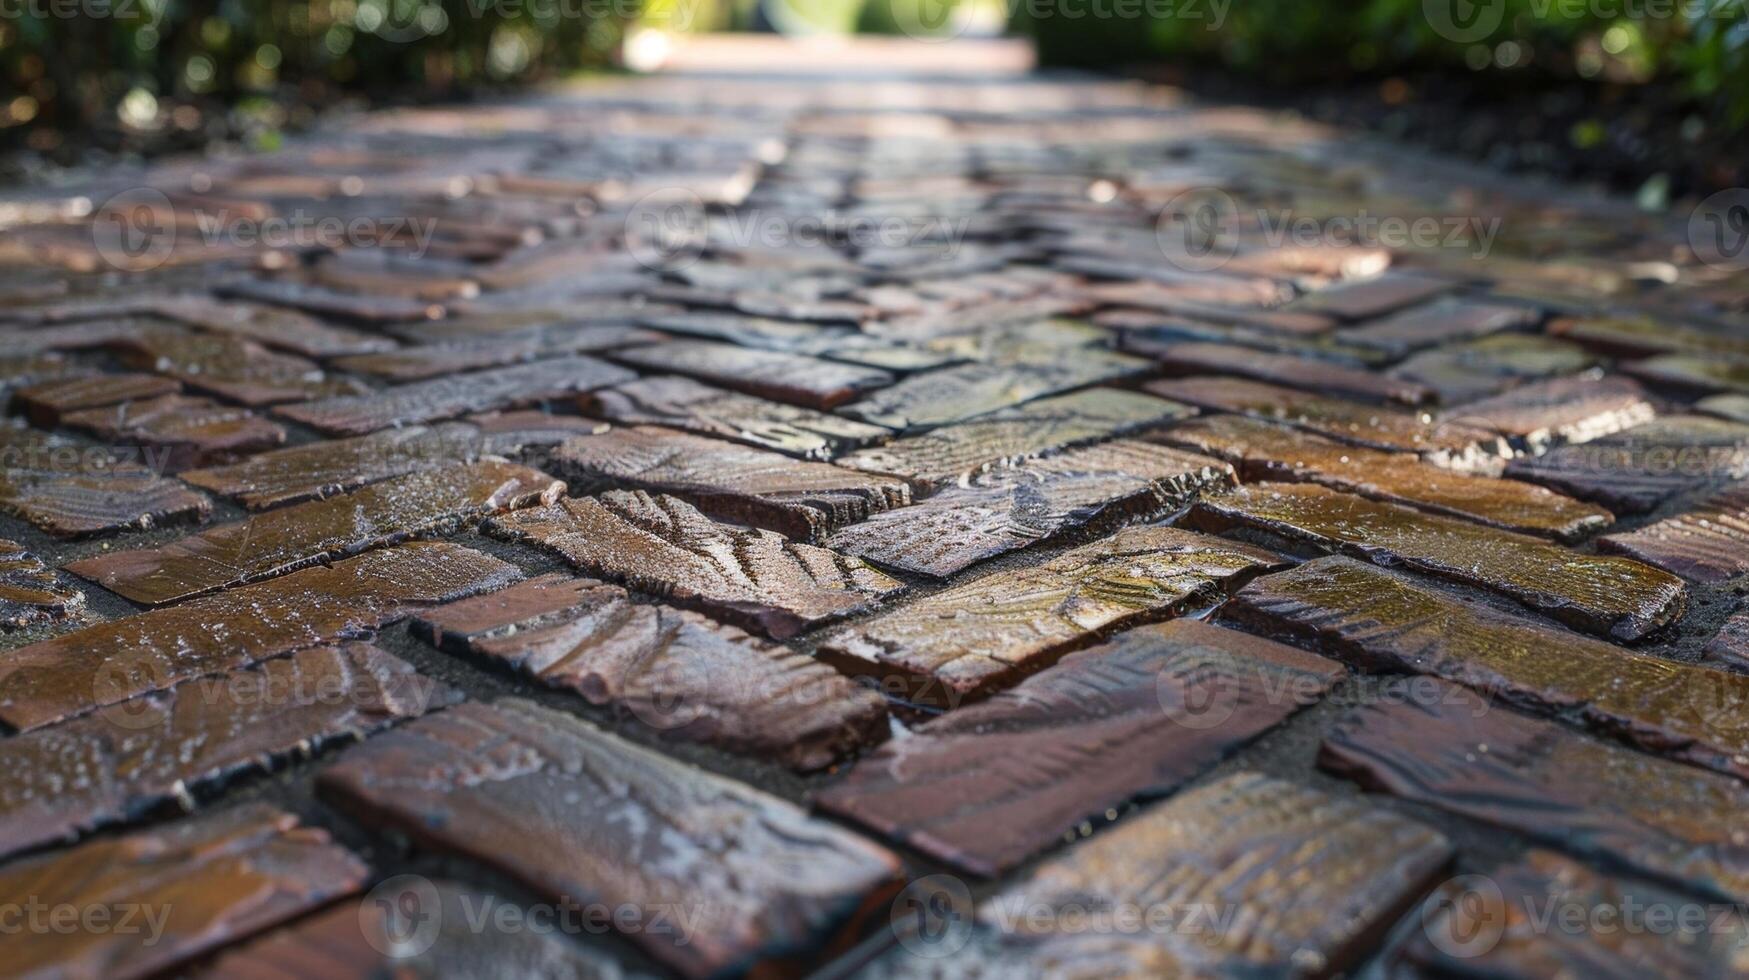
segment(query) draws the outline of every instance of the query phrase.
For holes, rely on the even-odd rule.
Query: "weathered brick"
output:
[[[361,636],[421,608],[502,587],[523,577],[513,565],[460,546],[436,542],[406,544],[160,609],[101,623],[10,651],[0,666],[0,720],[20,730],[29,730],[208,674],[237,669],[277,655],[335,640]]]
[[[1571,542],[1613,524],[1613,515],[1601,508],[1557,494],[1534,484],[1457,472],[1423,461],[1417,456],[1349,446],[1305,432],[1241,416],[1227,415],[1190,420],[1152,436],[1153,440],[1198,451],[1232,462],[1244,480],[1276,480],[1314,483],[1367,497],[1503,528]]]
[[[829,766],[852,750],[881,742],[887,736],[887,715],[882,699],[812,659],[690,612],[634,603],[624,589],[596,581],[553,574],[420,614],[414,625],[442,648],[471,653],[625,714],[668,737],[711,744],[730,751],[772,759],[801,771]]]
[[[832,529],[862,520],[869,515],[910,503],[910,488],[900,480],[819,462],[799,461],[781,454],[653,426],[617,427],[564,442],[544,462],[572,485],[573,492],[585,493],[616,487],[629,487],[680,497],[714,517],[775,530],[798,540],[817,541]]]
[[[82,592],[65,581],[37,556],[12,540],[0,539],[0,627],[17,628],[78,617],[83,614],[85,600]]]
[[[250,340],[219,334],[204,334],[156,329],[137,329],[127,332],[117,343],[122,361],[135,369],[150,371],[176,379],[188,387],[251,407],[353,394],[363,390],[363,386],[351,380],[326,377],[315,363],[291,354],[273,352]]]
[[[1111,643],[1075,654],[1008,691],[925,724],[858,762],[847,778],[814,795],[814,804],[981,876],[999,874],[1058,840],[1085,819],[1135,798],[1163,796],[1318,697],[1343,673],[1338,664],[1296,649],[1192,620],[1180,620],[1121,633]]]
[[[1749,393],[1749,352],[1742,361],[1731,361],[1714,356],[1692,355],[1663,355],[1622,365],[1622,370],[1655,385],[1705,393],[1724,392]]]
[[[673,341],[666,343],[619,351],[615,360],[649,371],[665,371],[684,375],[760,397],[820,410],[834,408],[858,397],[866,392],[892,383],[893,376],[884,371],[783,352],[753,349],[702,341]]]
[[[1644,513],[1676,495],[1708,489],[1749,476],[1749,425],[1695,415],[1671,415],[1579,445],[1560,447],[1538,457],[1518,458],[1507,465],[1506,476],[1538,482],[1578,497],[1594,500],[1618,513]]]
[[[169,690],[121,702],[97,713],[0,741],[0,856],[75,838],[105,825],[127,821],[161,803],[203,791],[241,774],[268,768],[297,753],[313,751],[332,741],[358,738],[453,699],[454,691],[414,672],[411,666],[366,643],[349,643],[342,646],[311,648],[243,670],[194,680]]]
[[[1637,426],[1653,419],[1657,411],[1642,388],[1631,379],[1614,375],[1606,376],[1579,375],[1529,383],[1449,411],[1445,416],[1450,424],[1486,427],[1511,437],[1538,455],[1556,444],[1581,443]]]
[[[422,380],[444,375],[524,363],[573,354],[599,352],[661,340],[660,334],[621,325],[583,324],[557,324],[541,330],[476,340],[414,346],[391,351],[342,357],[332,362],[338,369],[366,374],[398,382]]]
[[[1341,331],[1342,342],[1375,348],[1395,357],[1405,356],[1417,350],[1450,343],[1462,342],[1505,331],[1534,325],[1542,317],[1539,312],[1526,306],[1482,302],[1466,299],[1446,299],[1408,309],[1384,319],[1370,322]]]
[[[1630,532],[1609,535],[1599,540],[1600,551],[1627,555],[1698,582],[1718,583],[1749,572],[1749,483],[1738,483],[1701,501],[1684,512]]]
[[[615,491],[591,498],[575,498],[490,520],[486,527],[494,533],[530,541],[553,550],[584,570],[705,610],[718,617],[780,639],[858,611],[901,588],[901,584],[858,561],[812,545],[790,542],[774,532],[714,522],[680,499],[636,491]]]
[[[1435,689],[1413,688],[1406,697],[1389,687],[1380,703],[1364,705],[1346,716],[1322,745],[1318,764],[1367,787],[1518,833],[1587,858],[1597,859],[1731,902],[1749,897],[1749,854],[1736,818],[1749,803],[1749,786],[1739,780],[1645,754],[1572,731],[1559,724],[1517,714],[1464,689],[1440,685]]]
[[[86,409],[115,405],[120,403],[154,398],[179,392],[182,386],[173,379],[150,374],[126,373],[64,378],[32,385],[13,392],[13,405],[27,416],[33,424],[46,428],[58,426],[63,415]]]
[[[488,706],[472,703],[426,717],[356,747],[318,777],[323,797],[371,822],[407,833],[431,848],[467,856],[505,873],[547,899],[634,909],[633,917],[614,920],[627,939],[685,976],[705,976],[757,967],[769,961],[806,954],[889,896],[901,867],[894,856],[775,797],[620,740],[570,716],[509,698]],[[691,930],[647,928],[658,911],[690,913]]]
[[[936,577],[946,577],[974,563],[1002,553],[1049,540],[1065,532],[1103,533],[1129,521],[1175,511],[1202,490],[1232,485],[1232,469],[1218,460],[1134,441],[1121,440],[1073,450],[979,475],[913,505],[883,512],[834,532],[825,542],[826,546],[884,565]]]
[[[1537,335],[1501,334],[1480,339],[1419,352],[1389,370],[1387,374],[1435,391],[1440,401],[1450,406],[1494,394],[1524,381],[1578,373],[1596,365],[1599,359],[1573,344]]]
[[[83,430],[106,442],[152,449],[152,457],[162,469],[174,472],[197,465],[222,462],[283,444],[287,435],[283,427],[248,410],[222,405],[209,399],[172,394],[105,407],[91,408],[67,413],[60,421],[65,427]]]
[[[311,313],[370,323],[381,323],[440,319],[444,314],[444,306],[430,301],[402,297],[353,293],[290,280],[242,279],[225,284],[218,292],[227,297],[298,309]]]
[[[1347,280],[1312,292],[1288,305],[1286,309],[1291,312],[1307,312],[1332,316],[1345,320],[1360,320],[1383,315],[1453,291],[1457,285],[1450,281],[1408,273],[1391,271],[1377,277]]]
[[[0,508],[54,534],[64,536],[84,535],[202,520],[210,513],[211,503],[202,495],[135,462],[117,460],[115,454],[12,425],[0,425],[0,497]]]
[[[819,653],[849,672],[873,676],[886,689],[915,701],[948,706],[988,693],[993,687],[1045,667],[1061,655],[1094,642],[1113,631],[1167,617],[1190,606],[1216,598],[1224,585],[1279,564],[1278,557],[1259,548],[1165,527],[1142,526],[1123,529],[1108,538],[1073,549],[1041,564],[1003,570],[948,588],[826,636]]]
[[[276,307],[221,301],[193,293],[152,299],[149,310],[157,315],[202,329],[246,338],[270,347],[285,350],[308,357],[325,357],[361,354],[391,349],[396,345],[390,339],[327,324],[303,313]]]
[[[1049,362],[973,363],[912,375],[843,409],[843,413],[862,420],[896,429],[928,428],[973,419],[1038,398],[1141,373],[1148,363],[1137,358],[1089,348],[1058,357]]]
[[[1541,712],[1566,714],[1653,752],[1739,776],[1749,775],[1749,676],[1702,668],[1630,650],[1485,608],[1414,582],[1405,576],[1338,557],[1318,559],[1246,585],[1222,610],[1222,616],[1267,632],[1317,643],[1320,650],[1367,669],[1433,675]]]
[[[892,433],[885,428],[795,406],[714,388],[686,378],[655,376],[592,392],[580,401],[585,412],[620,423],[659,425],[756,446],[808,459],[825,459],[888,438]]]
[[[1166,345],[1151,354],[1171,373],[1193,375],[1231,375],[1303,390],[1380,403],[1391,402],[1414,405],[1432,401],[1435,393],[1422,385],[1330,361],[1260,351],[1222,344],[1186,342]]]
[[[106,928],[63,931],[44,927],[12,937],[7,945],[8,969],[20,976],[142,978],[169,971],[231,941],[273,927],[358,890],[368,873],[365,865],[318,829],[300,826],[295,816],[261,804],[253,804],[13,862],[0,868],[0,901],[22,910],[27,904],[80,909],[81,922],[89,910],[103,909]]]
[[[1245,487],[1199,501],[1192,514],[1192,523],[1208,531],[1247,526],[1384,565],[1399,565],[1496,592],[1587,632],[1633,641],[1679,618],[1687,606],[1687,589],[1677,577],[1630,559],[1581,553],[1537,539],[1362,498],[1313,485],[1264,483]]]
[[[418,472],[372,484],[346,494],[286,507],[196,534],[156,548],[108,553],[69,563],[67,569],[141,604],[159,605],[342,558],[418,536],[452,530],[468,522],[517,507],[552,503],[564,492],[564,484],[527,467],[496,461],[483,462]]]

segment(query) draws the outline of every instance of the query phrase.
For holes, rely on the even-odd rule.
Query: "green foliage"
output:
[[[320,106],[350,91],[385,98],[448,94],[466,87],[520,81],[606,61],[618,41],[631,0],[9,0],[0,12],[0,141],[34,131],[33,144],[52,146],[57,129],[172,131],[209,125],[214,112],[228,113],[247,130],[253,119],[269,130],[288,105]]]
[[[1702,101],[1717,106],[1729,126],[1749,124],[1749,11],[1744,0],[1348,0],[1336,3],[1311,3],[1301,0],[1140,0],[1144,16],[1086,17],[1084,0],[1056,0],[1039,4],[1019,25],[1035,35],[1045,64],[1107,67],[1126,62],[1188,61],[1217,64],[1285,82],[1442,67],[1494,72],[1526,70],[1623,82],[1661,81],[1677,84]],[[1450,11],[1462,25],[1479,24],[1480,37],[1451,29]]]

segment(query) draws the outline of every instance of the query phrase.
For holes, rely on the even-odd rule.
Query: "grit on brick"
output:
[[[1124,977],[1728,976],[1744,972],[1742,916],[1685,929],[1682,917],[1749,899],[1749,283],[1638,203],[1419,154],[1339,128],[1130,81],[1021,73],[1019,41],[792,43],[778,36],[674,37],[672,71],[618,74],[475,102],[335,113],[272,148],[80,166],[0,193],[0,723],[0,972],[69,977],[800,977],[1001,980]],[[1173,246],[1173,203],[1198,187],[1230,198],[1242,219],[1194,257]],[[362,233],[345,243],[245,241],[240,225],[306,221]],[[1359,229],[1437,215],[1460,233],[1406,248]],[[1677,931],[1633,928],[1645,908],[1671,909]],[[147,248],[115,248],[119,221]]]

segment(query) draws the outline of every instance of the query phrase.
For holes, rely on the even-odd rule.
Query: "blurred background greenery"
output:
[[[1391,77],[1404,72],[1441,72],[1498,85],[1496,98],[1507,99],[1517,83],[1551,79],[1611,86],[1651,86],[1703,114],[1710,128],[1738,133],[1749,127],[1749,23],[1744,0],[1116,0],[0,0],[0,143],[52,153],[63,146],[196,145],[219,136],[270,145],[284,126],[353,94],[381,100],[456,96],[590,68],[614,68],[629,30],[776,30],[788,33],[865,32],[951,35],[1020,32],[1034,36],[1045,65],[1106,68],[1146,65],[1229,71],[1263,86]],[[1576,124],[1572,143],[1601,136]],[[1451,22],[1481,31],[1454,39]]]

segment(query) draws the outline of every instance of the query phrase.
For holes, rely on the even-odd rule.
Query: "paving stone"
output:
[[[45,428],[55,428],[67,413],[179,393],[181,385],[172,379],[150,374],[125,373],[65,378],[33,385],[13,392],[13,407],[27,416],[33,424]]]
[[[1262,292],[1249,282],[1224,275],[1199,277],[1192,285],[1145,282],[1111,282],[1091,284],[1083,289],[1085,295],[1102,303],[1123,307],[1141,308],[1180,316],[1258,328],[1289,335],[1321,335],[1333,330],[1337,322],[1333,317],[1316,313],[1287,311],[1259,304],[1272,302],[1274,287]]]
[[[537,922],[546,911],[447,880],[431,881],[428,893],[409,877],[407,890],[389,893],[386,907],[368,899],[343,903],[246,942],[233,945],[193,976],[215,980],[365,980],[391,976],[401,980],[473,980],[494,976],[539,977],[561,980],[634,980],[646,975],[625,969],[602,949],[579,940],[569,930],[584,933],[595,928],[597,920],[577,911],[568,922],[555,918],[551,929],[499,928],[494,915],[514,915],[519,923]],[[391,903],[404,895],[413,898],[410,908],[402,910]],[[428,933],[430,945],[419,949]],[[406,939],[410,927],[416,939]],[[415,918],[429,912],[431,919]]]
[[[1039,398],[1140,373],[1146,366],[1146,361],[1111,352],[1089,349],[1054,358],[1051,362],[1027,362],[1011,364],[975,363],[912,375],[843,409],[843,413],[867,422],[898,429],[926,428],[967,420]]]
[[[1579,373],[1595,366],[1599,359],[1573,344],[1536,335],[1502,334],[1416,353],[1387,372],[1390,376],[1419,384],[1437,393],[1440,402],[1447,405],[1459,404],[1492,395],[1524,381]]]
[[[1465,689],[1445,686],[1415,688],[1405,684],[1385,688],[1380,702],[1359,707],[1341,720],[1321,748],[1318,765],[1368,788],[1521,834],[1561,849],[1724,900],[1741,902],[1749,893],[1749,850],[1736,818],[1749,803],[1749,786],[1737,779],[1647,755],[1502,708]]]
[[[826,459],[891,437],[889,429],[708,386],[686,378],[653,376],[587,394],[580,403],[585,412],[620,423],[660,425],[752,445],[808,459]]]
[[[576,324],[555,326],[533,333],[470,341],[414,346],[392,351],[343,357],[333,361],[334,367],[399,382],[422,380],[444,375],[529,362],[572,354],[608,351],[623,347],[649,344],[663,338],[657,333],[619,325]]]
[[[1459,465],[1508,454],[1508,449],[1495,433],[1463,421],[1441,421],[1431,413],[1333,398],[1285,387],[1229,377],[1190,377],[1149,382],[1142,387],[1150,393],[1205,409],[1240,414],[1310,431],[1345,443],[1385,450],[1419,453],[1446,464]]]
[[[615,924],[631,942],[687,977],[731,973],[807,953],[890,895],[901,867],[893,855],[774,797],[623,741],[569,716],[508,698],[489,706],[471,703],[426,717],[354,748],[318,778],[323,797],[373,823],[398,829],[434,849],[466,855],[506,874],[547,898],[636,910],[630,920],[616,916]],[[691,916],[690,928],[655,929],[658,911],[669,921],[680,911]]]
[[[583,355],[415,382],[364,395],[335,398],[279,407],[277,413],[332,435],[363,435],[383,428],[444,420],[470,413],[509,408],[572,395],[633,379],[632,373]]]
[[[1586,374],[1524,384],[1491,397],[1469,403],[1446,413],[1441,424],[1484,427],[1499,431],[1538,455],[1557,444],[1581,443],[1643,424],[1656,417],[1656,409],[1642,387],[1632,379],[1616,375],[1598,376]]]
[[[316,358],[370,353],[392,349],[396,344],[391,339],[331,325],[299,312],[276,307],[222,301],[193,293],[153,299],[149,309],[154,314],[202,329],[246,338],[270,347]]]
[[[854,750],[880,743],[889,732],[883,699],[812,659],[690,612],[634,603],[624,589],[597,581],[552,574],[419,615],[414,625],[441,647],[475,655],[624,714],[667,737],[710,744],[726,750],[772,760],[802,771],[823,769]]]
[[[1042,399],[851,453],[837,460],[839,465],[870,472],[890,474],[904,478],[920,491],[932,490],[981,472],[1105,439],[1138,433],[1183,418],[1193,411],[1185,405],[1119,389],[1095,388],[1056,397]]]
[[[1716,356],[1690,355],[1663,355],[1622,365],[1622,370],[1652,384],[1705,393],[1722,392],[1749,393],[1749,352],[1742,361],[1723,360]]]
[[[1734,395],[1728,394],[1708,397],[1697,401],[1692,408],[1697,412],[1741,423],[1749,423],[1749,395]]]
[[[83,593],[66,582],[37,556],[12,540],[0,539],[0,628],[20,628],[76,618],[84,614],[85,599]]]
[[[898,317],[864,324],[862,329],[877,336],[892,340],[918,342],[968,331],[985,325],[1077,315],[1088,308],[1089,302],[1083,298],[1064,296],[1040,296],[1026,299],[985,303],[944,313],[933,312],[914,316]]]
[[[192,681],[169,690],[126,701],[100,712],[1,741],[0,748],[0,855],[74,839],[105,825],[132,820],[154,806],[210,789],[242,774],[268,769],[299,753],[312,752],[333,741],[360,737],[455,699],[455,692],[415,672],[411,666],[367,643],[349,643],[342,646],[312,648],[244,670]]]
[[[1449,298],[1406,310],[1384,319],[1370,322],[1342,331],[1340,338],[1342,342],[1375,348],[1395,357],[1406,356],[1416,350],[1475,339],[1504,331],[1533,326],[1541,319],[1541,313],[1529,307]]]
[[[1744,606],[1739,612],[1729,618],[1702,651],[1701,662],[1707,665],[1733,669],[1743,672],[1749,672],[1749,606]]]
[[[1166,527],[1128,527],[1105,539],[1077,547],[1043,563],[1003,570],[960,583],[826,636],[818,654],[850,673],[873,676],[886,692],[921,703],[950,707],[1051,664],[1056,658],[1112,632],[1166,617],[1217,597],[1222,588],[1279,563],[1278,557],[1262,549]]]
[[[1742,777],[1749,768],[1749,676],[1696,667],[1626,649],[1485,608],[1345,557],[1318,559],[1249,584],[1222,608],[1222,616],[1264,632],[1317,643],[1320,651],[1371,670],[1433,675],[1499,697],[1514,705],[1570,716],[1649,751]]]
[[[160,605],[343,558],[414,537],[445,533],[486,516],[521,507],[551,504],[564,493],[564,484],[530,468],[500,461],[485,462],[421,471],[375,483],[336,497],[293,505],[205,531],[156,548],[112,552],[69,563],[65,568],[139,604]]]
[[[368,872],[364,864],[318,829],[300,826],[294,816],[260,803],[13,862],[0,868],[0,900],[22,910],[27,902],[50,909],[74,908],[82,918],[102,908],[106,928],[63,931],[51,927],[22,931],[8,941],[8,970],[19,976],[142,978],[165,972],[231,942],[297,917],[359,889]]]
[[[63,536],[91,535],[131,528],[144,528],[205,519],[212,506],[204,496],[137,463],[116,459],[114,453],[10,425],[0,425],[0,509],[53,534]]]
[[[1715,488],[1749,476],[1749,425],[1695,415],[1671,415],[1579,445],[1564,446],[1538,457],[1519,458],[1508,464],[1505,475],[1546,485],[1574,496],[1597,501],[1619,514],[1648,512],[1677,495]]]
[[[1704,330],[1648,316],[1558,318],[1549,324],[1550,333],[1611,355],[1633,357],[1667,354],[1685,354],[1738,361],[1749,360],[1749,340],[1739,335]]]
[[[1609,535],[1599,540],[1600,551],[1626,555],[1670,571],[1694,582],[1718,583],[1749,572],[1749,483],[1738,483],[1696,504],[1684,512],[1630,532]]]
[[[617,352],[616,359],[644,370],[675,372],[760,397],[821,410],[829,409],[851,401],[865,392],[893,383],[893,376],[883,371],[782,352],[753,349],[702,341],[676,341]]]
[[[899,480],[824,463],[799,461],[784,455],[652,426],[615,427],[599,434],[579,437],[560,445],[547,461],[548,467],[569,481],[573,492],[585,493],[622,486],[677,496],[716,518],[770,529],[802,541],[819,541],[832,529],[866,519],[872,514],[910,503],[910,488]]]
[[[782,640],[825,622],[858,612],[903,586],[856,559],[818,547],[792,542],[771,531],[714,522],[680,499],[637,491],[615,491],[590,498],[575,498],[491,520],[486,526],[491,532],[549,547],[583,570],[627,583],[631,587],[704,609],[712,615]]]
[[[1378,403],[1394,402],[1415,406],[1433,400],[1434,392],[1419,384],[1328,361],[1277,354],[1220,344],[1187,342],[1165,345],[1152,354],[1172,374],[1232,375],[1303,390]]]
[[[859,761],[848,777],[813,796],[816,807],[858,822],[957,867],[985,876],[1000,874],[1070,833],[1081,821],[1138,797],[1161,797],[1322,695],[1343,672],[1341,667],[1314,654],[1192,620],[1180,620],[1121,633],[1112,643],[1074,654],[1009,691],[929,722]]]
[[[657,330],[764,350],[797,353],[815,353],[834,336],[846,336],[846,332],[791,320],[776,320],[730,313],[671,309],[657,311],[637,318],[640,324]]]
[[[625,331],[634,336],[647,332],[637,326],[643,316],[675,311],[679,308],[637,301],[590,300],[586,302],[561,301],[560,308],[505,309],[489,308],[454,316],[444,320],[386,326],[386,331],[414,345],[446,346],[537,339],[549,331],[603,331],[602,336],[611,336],[610,331]],[[651,342],[660,336],[650,332]]]
[[[222,405],[209,399],[171,394],[108,406],[69,412],[61,420],[64,427],[85,431],[107,443],[141,447],[151,451],[150,459],[162,470],[173,473],[193,466],[227,461],[284,443],[286,436],[285,428],[246,409]]]
[[[308,443],[257,455],[229,466],[181,472],[180,479],[238,501],[254,511],[315,498],[324,498],[381,480],[413,472],[477,460],[482,437],[475,426],[457,422],[381,430],[368,436]]]
[[[1516,531],[1569,541],[1594,533],[1614,522],[1609,512],[1529,483],[1458,472],[1429,463],[1414,455],[1349,446],[1305,432],[1246,417],[1225,415],[1188,420],[1149,438],[1229,460],[1245,481],[1277,480],[1314,483],[1370,498]]]
[[[1133,520],[1150,518],[1178,509],[1203,490],[1233,485],[1232,468],[1214,459],[1139,442],[1121,440],[1073,450],[980,475],[911,506],[885,511],[834,532],[824,543],[835,550],[906,571],[942,578],[992,556],[1052,539],[1065,532],[1101,533]]]
[[[1406,944],[1392,955],[1392,977],[1593,977],[1628,978],[1648,976],[1725,977],[1740,974],[1749,933],[1738,913],[1696,903],[1687,896],[1627,879],[1613,877],[1547,851],[1534,850],[1514,862],[1489,869],[1484,875],[1494,888],[1467,890],[1465,881],[1451,885],[1429,898],[1425,928],[1407,934]]]
[[[274,352],[252,341],[222,335],[185,333],[160,330],[133,331],[119,342],[122,360],[135,369],[151,371],[176,379],[188,387],[252,407],[357,393],[363,389],[358,383],[344,379],[327,378],[315,363],[290,354]]]
[[[1457,287],[1452,281],[1400,272],[1387,272],[1377,277],[1344,281],[1312,292],[1285,307],[1288,312],[1314,313],[1331,316],[1344,320],[1362,320],[1380,316],[1411,306],[1453,291]]]
[[[383,295],[370,295],[347,292],[289,280],[244,279],[224,284],[218,292],[231,298],[299,309],[312,313],[369,323],[384,323],[440,319],[445,311],[442,305],[425,300]]]
[[[1687,607],[1687,589],[1678,577],[1627,558],[1586,554],[1533,538],[1305,484],[1260,483],[1199,500],[1191,515],[1192,524],[1206,530],[1249,527],[1383,565],[1405,567],[1498,593],[1584,631],[1632,642],[1679,618]]]
[[[1119,309],[1101,313],[1092,318],[1094,324],[1121,331],[1120,346],[1126,351],[1158,360],[1176,345],[1188,342],[1202,342],[1300,358],[1333,362],[1344,366],[1381,369],[1393,359],[1376,348],[1346,343],[1339,334],[1316,335],[1286,334],[1255,327],[1212,322],[1149,312]]]
[[[416,542],[373,552],[183,603],[97,624],[13,650],[0,663],[0,721],[26,731],[197,677],[245,667],[267,658],[328,642],[365,635],[420,608],[503,587],[522,577],[510,564],[454,544]]]
[[[1001,363],[1045,363],[1068,357],[1100,356],[1103,352],[1094,349],[1114,347],[1119,337],[1114,331],[1081,320],[1063,319],[1042,319],[988,324],[954,335],[929,339],[921,343],[925,349],[951,354],[961,360]]]
[[[1452,853],[1444,835],[1354,797],[1340,797],[1251,772],[1238,772],[1152,808],[1042,864],[1021,881],[986,900],[978,919],[999,931],[1047,976],[1323,976],[1343,973],[1435,880]],[[1155,917],[1156,926],[1087,925],[1129,909]],[[1209,923],[1206,915],[1220,915],[1233,926]]]

